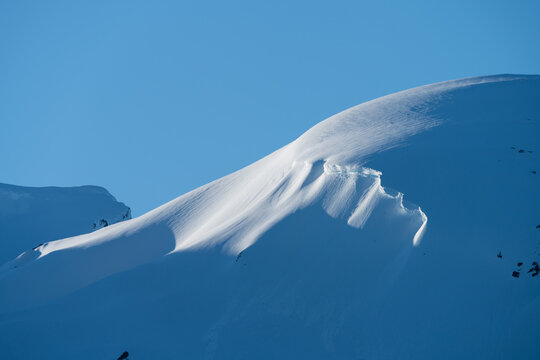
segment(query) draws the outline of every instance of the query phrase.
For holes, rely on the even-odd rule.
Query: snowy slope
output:
[[[46,242],[93,231],[116,222],[131,218],[130,209],[122,203],[118,202],[105,188],[94,186],[68,187],[25,187],[0,183],[0,265],[22,253],[23,251]]]
[[[445,82],[405,91],[364,103],[321,122],[292,143],[245,168],[192,191],[140,217],[87,234],[48,243],[26,252],[0,269],[0,358],[42,358],[113,359],[127,349],[133,359],[187,358],[192,359],[331,359],[453,359],[457,358],[534,359],[540,358],[540,279],[529,271],[540,258],[539,177],[538,137],[540,124],[540,76],[501,75]]]

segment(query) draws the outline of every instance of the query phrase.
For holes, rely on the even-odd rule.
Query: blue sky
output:
[[[330,1],[225,1],[4,1],[0,2],[0,182],[31,186],[69,186],[91,184],[104,186],[139,215],[190,190],[243,167],[286,144],[323,119],[349,107],[386,94],[429,83],[471,76],[501,73],[540,74],[540,1]]]

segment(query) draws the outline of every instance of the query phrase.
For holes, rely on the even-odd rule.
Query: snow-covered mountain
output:
[[[128,350],[131,359],[505,359],[540,359],[540,282],[538,274],[540,231],[539,143],[540,125],[540,76],[500,75],[445,82],[412,89],[364,103],[323,121],[290,144],[247,167],[190,192],[142,216],[91,233],[46,243],[24,253],[0,269],[0,358],[83,359],[113,359]]]
[[[119,202],[105,189],[95,186],[65,187],[25,187],[0,183],[0,265],[14,258],[25,250],[49,241],[90,232],[116,222],[131,218],[130,208]]]

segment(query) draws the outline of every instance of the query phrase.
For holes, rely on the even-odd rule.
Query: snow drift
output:
[[[127,350],[133,358],[251,359],[298,358],[389,359],[519,358],[532,359],[540,357],[538,338],[540,331],[540,286],[532,264],[540,258],[538,220],[538,140],[540,120],[540,76],[500,75],[459,80],[430,85],[390,95],[357,106],[321,122],[292,143],[245,168],[192,191],[140,217],[87,234],[42,244],[4,265],[0,273],[0,356],[8,358],[114,358]]]

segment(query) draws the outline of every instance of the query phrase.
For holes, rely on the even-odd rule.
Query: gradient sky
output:
[[[192,189],[241,168],[295,139],[316,123],[340,111],[373,98],[420,85],[457,78],[500,73],[540,74],[540,1],[326,1],[213,1],[0,1],[0,182],[30,186],[69,186],[89,184],[105,186],[116,198],[132,207],[134,215],[141,214]]]

